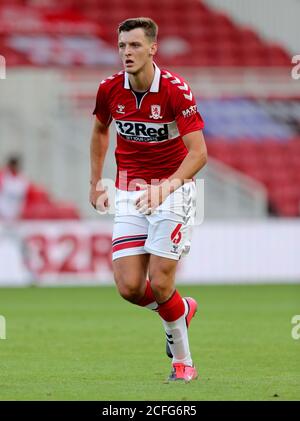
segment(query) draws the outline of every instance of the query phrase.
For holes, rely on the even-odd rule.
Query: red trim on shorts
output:
[[[136,234],[138,235],[129,236],[127,235],[119,237],[113,239],[112,242],[113,243],[120,240],[128,239],[128,240],[136,238],[137,239],[139,239],[141,237],[147,236],[147,234]]]
[[[112,247],[112,251],[114,254],[114,252],[128,248],[138,247],[142,247],[145,245],[145,241],[147,240],[138,240],[136,241],[132,241],[119,244],[116,245]]]

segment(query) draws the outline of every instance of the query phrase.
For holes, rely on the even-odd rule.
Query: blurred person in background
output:
[[[15,155],[11,155],[7,160],[5,167],[0,170],[0,220],[5,221],[12,221],[20,219],[22,215],[24,207],[26,203],[29,191],[31,185],[29,181],[22,172],[22,161],[20,156]]]
[[[22,172],[22,160],[20,156],[16,155],[11,155],[7,160],[4,168],[0,170],[0,255],[1,259],[0,272],[0,285],[23,285],[32,283],[32,275],[27,267],[26,258],[26,244],[14,223],[22,218],[23,211],[28,199],[29,192],[32,185]]]

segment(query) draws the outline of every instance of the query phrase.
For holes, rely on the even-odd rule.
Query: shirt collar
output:
[[[150,88],[150,92],[159,92],[159,87],[160,81],[161,71],[158,66],[154,63],[155,71],[153,80]],[[124,75],[124,88],[126,89],[130,89],[129,78],[129,76],[127,72],[125,72]]]

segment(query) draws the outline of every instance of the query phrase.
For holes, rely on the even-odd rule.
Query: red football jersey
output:
[[[117,173],[116,186],[122,190],[135,189],[133,180],[143,181],[151,185],[151,180],[162,180],[172,175],[178,168],[188,152],[182,137],[191,132],[200,130],[205,126],[198,111],[194,97],[187,83],[180,77],[169,71],[160,70],[155,63],[155,74],[151,87],[144,95],[139,104],[135,94],[130,87],[128,74],[122,71],[102,81],[99,86],[94,113],[101,122],[107,126],[115,119],[117,135],[117,146],[115,152],[117,167]]]

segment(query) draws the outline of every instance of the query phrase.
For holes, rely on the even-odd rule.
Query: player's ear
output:
[[[156,54],[157,50],[157,43],[152,43],[150,48],[149,50],[149,54],[150,56],[154,56]]]

